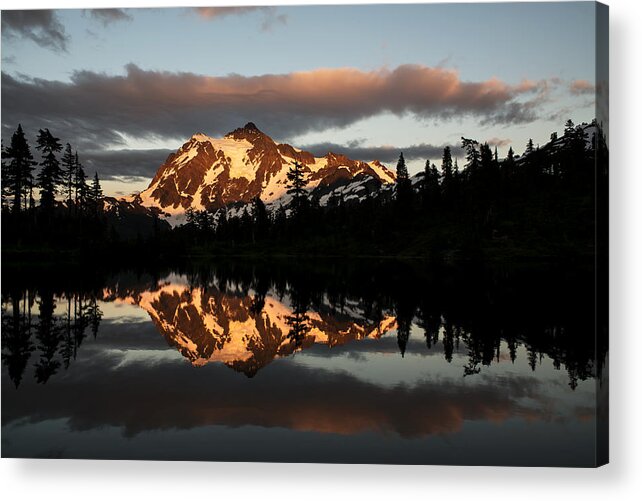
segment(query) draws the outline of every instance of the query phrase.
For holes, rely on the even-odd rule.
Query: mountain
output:
[[[161,165],[148,188],[138,195],[129,197],[126,201],[148,208],[154,207],[173,216],[180,216],[189,208],[196,210],[212,210],[251,202],[256,197],[260,197],[269,208],[276,208],[280,205],[287,206],[291,199],[287,192],[288,187],[287,172],[296,161],[302,165],[307,186],[312,198],[324,206],[339,200],[348,201],[360,199],[378,190],[382,185],[394,183],[396,175],[378,161],[368,163],[332,153],[319,157],[290,145],[277,143],[250,122],[218,139],[199,133],[194,135]]]
[[[213,285],[203,288],[195,288],[182,283],[161,282],[152,290],[132,290],[126,286],[104,289],[102,299],[136,305],[148,312],[152,321],[170,346],[174,347],[196,367],[212,362],[220,362],[250,378],[276,358],[288,356],[317,344],[322,344],[332,347],[369,338],[379,338],[396,328],[396,318],[389,314],[377,319],[368,318],[359,303],[347,301],[341,308],[331,305],[327,298],[322,306],[304,312],[297,312],[290,303],[288,295],[282,296],[272,289],[265,294],[241,295],[233,291],[226,291]]]

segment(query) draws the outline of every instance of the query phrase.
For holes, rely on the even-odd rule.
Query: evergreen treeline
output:
[[[552,141],[540,149],[530,139],[521,158],[510,149],[506,158],[500,160],[488,144],[462,137],[465,164],[460,168],[449,147],[444,148],[441,160],[426,160],[424,172],[411,178],[402,152],[398,160],[396,185],[358,202],[337,199],[329,207],[320,207],[305,188],[303,168],[296,161],[287,174],[290,203],[270,213],[259,197],[242,210],[241,215],[227,216],[228,208],[215,211],[187,211],[187,224],[170,230],[165,222],[145,214],[134,214],[129,236],[117,230],[103,209],[103,197],[98,175],[89,183],[77,152],[68,144],[64,145],[46,129],[39,131],[36,148],[40,158],[36,161],[20,125],[2,153],[2,213],[4,248],[85,250],[129,259],[174,258],[181,255],[288,254],[359,256],[420,256],[435,260],[535,258],[574,258],[595,256],[597,243],[606,245],[605,233],[598,231],[607,227],[607,187],[608,153],[601,128],[594,123],[597,133],[589,143],[583,129],[568,121],[562,137],[551,136]]]
[[[78,154],[69,143],[64,144],[47,129],[39,129],[35,146],[40,158],[35,158],[21,125],[17,126],[8,146],[2,145],[2,196],[1,201],[4,245],[15,247],[23,244],[35,246],[40,245],[50,245],[56,247],[82,247],[105,238],[105,226],[102,218],[103,208],[103,195],[98,172],[92,179],[88,179]]]
[[[583,128],[568,120],[562,137],[551,136],[552,142],[541,149],[528,140],[524,154],[518,158],[511,147],[506,158],[500,160],[488,144],[461,137],[466,163],[461,170],[449,147],[444,148],[442,158],[434,163],[428,159],[418,181],[410,178],[402,152],[397,165],[397,180],[395,188],[357,203],[338,202],[335,206],[322,208],[315,204],[304,187],[301,166],[295,162],[287,175],[292,203],[270,215],[259,198],[239,217],[227,217],[225,210],[188,212],[186,225],[175,229],[166,241],[166,245],[175,245],[187,253],[266,253],[336,255],[410,255],[430,257],[437,260],[463,258],[557,257],[592,256],[595,251],[596,203],[605,203],[607,186],[608,153],[604,136],[599,125],[593,141],[589,142]],[[596,213],[605,219],[606,209]]]

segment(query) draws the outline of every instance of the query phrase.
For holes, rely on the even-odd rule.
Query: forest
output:
[[[144,225],[138,224],[133,231],[123,232],[122,216],[107,212],[97,172],[89,184],[78,155],[68,143],[65,147],[47,128],[38,132],[36,148],[42,158],[36,162],[20,125],[2,152],[2,215],[3,257],[28,259],[31,253],[74,257],[107,256],[114,260],[171,260],[178,256],[274,255],[422,257],[437,262],[468,260],[500,261],[509,259],[548,260],[554,259],[589,260],[595,256],[599,242],[606,243],[608,192],[608,150],[602,128],[594,122],[596,133],[589,139],[584,128],[568,120],[561,138],[552,133],[550,142],[540,148],[529,141],[523,154],[518,157],[511,148],[503,160],[488,144],[464,137],[460,138],[466,161],[461,169],[448,146],[437,161],[426,160],[424,171],[410,178],[402,151],[397,164],[395,186],[359,202],[339,201],[327,207],[318,206],[305,188],[301,166],[295,162],[288,174],[291,203],[271,213],[259,197],[241,211],[241,217],[230,217],[226,208],[187,212],[187,223],[172,229],[154,213],[145,215]]]

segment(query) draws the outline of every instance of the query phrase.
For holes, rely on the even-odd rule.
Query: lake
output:
[[[5,267],[2,282],[2,457],[501,465],[594,466],[598,431],[604,419],[596,402],[606,397],[607,343],[595,331],[594,283],[592,273],[581,267],[539,265],[490,269],[471,265],[452,267],[388,260],[306,260],[295,258],[253,262],[239,259],[168,267],[100,270],[67,266]]]

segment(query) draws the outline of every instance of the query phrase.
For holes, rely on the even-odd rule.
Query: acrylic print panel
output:
[[[608,157],[608,8],[594,2],[542,3],[239,7],[17,11],[2,11],[2,455],[6,457],[552,466],[595,467],[608,461],[607,203]]]

